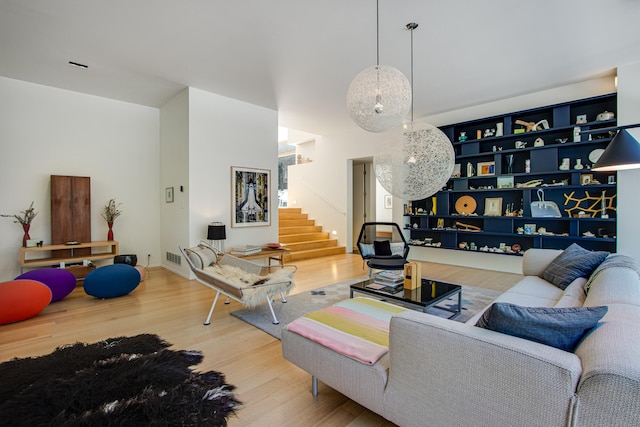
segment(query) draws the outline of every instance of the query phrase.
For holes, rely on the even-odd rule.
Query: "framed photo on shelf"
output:
[[[593,174],[581,174],[581,185],[588,185],[592,183],[593,179]]]
[[[437,221],[437,228],[439,229],[443,229],[444,227],[444,218],[438,218]]]
[[[495,163],[496,162],[493,161],[489,162],[478,162],[477,165],[477,172],[478,176],[483,176],[494,175],[495,173]]]
[[[267,226],[271,225],[270,207],[270,170],[231,166],[231,190],[232,196],[231,200],[232,208],[231,217],[232,220],[231,227],[240,227]]]
[[[498,176],[497,179],[497,188],[514,188],[514,177],[512,176]]]
[[[500,216],[502,213],[502,206],[503,198],[486,198],[485,201],[485,207],[484,216]]]

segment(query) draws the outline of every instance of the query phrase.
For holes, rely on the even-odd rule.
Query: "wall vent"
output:
[[[166,252],[166,260],[168,261],[176,264],[181,265],[181,257],[180,255],[169,252]]]

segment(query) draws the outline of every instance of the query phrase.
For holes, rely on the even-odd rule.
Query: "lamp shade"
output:
[[[406,200],[418,200],[423,199],[434,194],[444,186],[450,178],[453,171],[455,160],[455,155],[453,147],[447,136],[438,128],[427,123],[412,122],[403,127],[402,134],[395,140],[388,143],[386,152],[374,157],[374,169],[376,177],[384,189],[393,195]]]
[[[620,129],[593,167],[592,171],[612,171],[633,169],[640,168],[640,145],[636,139],[628,133],[626,129]]]
[[[409,111],[412,99],[410,83],[404,74],[392,66],[377,65],[368,68],[359,73],[350,84],[347,95],[347,107],[354,122],[365,130],[378,133],[387,131],[401,124]]]
[[[208,226],[207,239],[208,240],[225,240],[226,238],[226,228],[224,224],[223,224],[217,223],[219,224],[212,224]]]

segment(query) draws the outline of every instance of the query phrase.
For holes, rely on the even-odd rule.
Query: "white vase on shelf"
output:
[[[574,167],[575,170],[580,170],[584,168],[583,163],[582,165],[581,160],[579,157],[577,160],[576,158],[576,163]]]

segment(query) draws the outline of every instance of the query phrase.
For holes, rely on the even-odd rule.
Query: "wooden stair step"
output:
[[[293,220],[308,219],[308,214],[299,213],[287,212],[279,212],[279,221],[284,220]]]
[[[338,241],[334,239],[323,239],[321,240],[316,240],[304,241],[293,243],[287,243],[286,247],[292,251],[299,251],[306,250],[323,248],[332,247],[338,247]]]
[[[279,237],[279,243],[286,244],[308,241],[320,240],[324,240],[329,239],[329,232],[316,232],[312,233],[304,233],[284,235],[281,234]]]
[[[296,234],[302,234],[322,232],[322,226],[297,226],[293,227],[279,227],[279,234],[280,236]]]
[[[281,213],[298,213],[298,214],[302,213],[302,209],[300,208],[294,208],[289,207],[285,208],[278,208],[279,215]]]
[[[279,222],[279,227],[281,228],[285,228],[301,226],[315,226],[315,220],[303,219],[294,219],[286,220],[280,219]]]
[[[285,262],[293,262],[299,260],[335,255],[342,254],[346,254],[346,248],[343,246],[338,246],[336,247],[315,249],[300,251],[291,252],[285,255]]]

